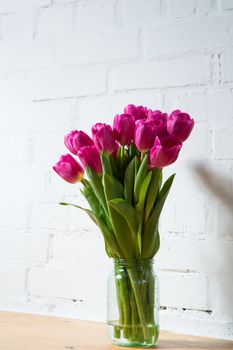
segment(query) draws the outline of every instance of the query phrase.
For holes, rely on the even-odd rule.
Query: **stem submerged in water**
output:
[[[133,344],[141,344],[146,346],[154,344],[158,336],[158,326],[155,322],[154,317],[155,300],[154,296],[155,290],[155,280],[151,266],[146,266],[146,265],[139,269],[137,266],[126,266],[123,268],[119,268],[115,267],[116,281],[116,291],[118,303],[119,317],[119,323],[116,325],[114,330],[115,338],[120,339],[124,338]]]

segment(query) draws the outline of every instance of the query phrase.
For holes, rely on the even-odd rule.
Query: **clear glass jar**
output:
[[[155,274],[153,268],[153,259],[114,259],[114,266],[108,278],[107,297],[107,320],[108,334],[113,343],[117,345],[132,347],[149,347],[154,345],[158,339],[159,331],[159,283],[158,278]]]

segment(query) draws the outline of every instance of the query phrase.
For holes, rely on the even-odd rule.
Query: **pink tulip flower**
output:
[[[141,119],[145,119],[147,116],[147,108],[143,106],[140,106],[136,107],[136,106],[132,104],[128,104],[124,109],[124,113],[132,115],[134,117],[134,121]]]
[[[182,144],[177,137],[173,136],[168,136],[161,140],[157,137],[156,136],[155,142],[153,146],[150,151],[150,164],[151,168],[162,168],[171,164],[177,160]]]
[[[85,169],[88,167],[98,174],[101,174],[102,172],[102,167],[99,153],[95,146],[94,145],[92,146],[87,146],[81,147],[78,153],[79,158],[82,164]]]
[[[59,161],[53,166],[54,171],[61,177],[66,181],[70,183],[75,183],[82,180],[84,176],[84,171],[82,167],[70,154],[66,154],[61,156]]]
[[[190,118],[190,116],[186,113],[184,113],[179,110],[176,110],[172,112],[168,118],[167,123],[167,127],[168,133],[177,137],[183,142],[184,141],[188,138],[194,126],[194,120]]]
[[[149,109],[147,119],[153,121],[155,125],[155,135],[159,137],[159,138],[164,137],[167,135],[167,114],[162,112],[158,110],[153,111]]]
[[[133,138],[134,134],[134,129],[135,125],[133,116],[128,114],[124,114],[118,115],[118,114],[114,117],[113,128],[114,136],[117,141],[122,145],[129,145],[131,142]]]
[[[85,132],[81,131],[73,130],[64,137],[64,142],[69,151],[74,154],[77,155],[80,148],[86,146],[91,146],[94,144],[92,140]]]
[[[151,148],[153,146],[155,138],[155,126],[153,121],[149,120],[139,120],[135,122],[134,142],[136,146],[140,152],[145,152]]]
[[[103,123],[96,123],[92,128],[92,137],[95,145],[97,149],[100,153],[105,151],[106,152],[110,154],[115,150],[116,144],[112,128],[108,125]]]

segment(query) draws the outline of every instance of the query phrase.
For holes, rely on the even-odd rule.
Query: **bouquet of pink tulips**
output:
[[[194,123],[188,114],[175,110],[169,115],[158,110],[152,110],[142,106],[127,105],[124,110],[124,114],[114,116],[113,127],[103,123],[96,123],[92,128],[92,138],[82,131],[73,130],[65,138],[65,144],[69,151],[79,158],[81,164],[69,154],[61,156],[60,160],[53,168],[63,179],[71,183],[82,182],[81,192],[90,205],[90,209],[85,209],[75,204],[71,204],[85,211],[99,228],[103,235],[107,255],[115,259],[151,259],[158,251],[160,244],[158,225],[160,215],[175,175],[170,176],[162,186],[162,168],[176,162],[183,143],[191,133]],[[127,331],[132,325],[127,324],[123,313],[131,314],[130,320],[137,319],[144,327],[145,323],[153,323],[150,312],[143,310],[140,304],[140,290],[137,290],[133,284],[133,280],[130,275],[132,286],[128,284],[125,288],[119,290],[119,299],[118,303],[124,326],[115,330],[116,334],[123,330],[125,337],[150,337],[145,327],[142,334]],[[125,309],[124,301],[129,295],[133,295],[137,307],[132,310]],[[148,298],[148,304],[153,303],[153,299]],[[66,205],[69,203],[60,203]]]

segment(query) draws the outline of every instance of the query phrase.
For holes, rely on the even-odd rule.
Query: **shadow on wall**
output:
[[[232,299],[233,291],[233,196],[229,184],[229,177],[207,165],[198,163],[194,165],[194,172],[204,190],[211,195],[206,197],[211,201],[206,205],[208,206],[216,207],[209,219],[215,221],[209,225],[215,230],[209,239],[214,240],[213,251],[212,250],[212,244],[211,244],[204,257],[200,257],[205,259],[208,266],[211,266],[209,277],[209,305],[211,310],[219,312],[223,312],[229,314],[228,325],[228,332],[232,337],[233,327],[233,303]]]
[[[194,169],[198,177],[205,186],[209,191],[212,194],[225,204],[225,203],[224,199],[229,198],[230,192],[229,194],[229,189],[227,188],[226,183],[228,183],[228,178],[215,173],[212,169],[201,164],[194,164]],[[226,207],[230,212],[233,219],[233,195],[232,197],[232,202]]]

